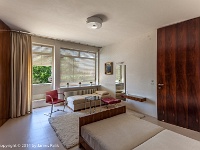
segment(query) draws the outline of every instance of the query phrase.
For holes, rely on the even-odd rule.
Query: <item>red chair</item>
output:
[[[108,105],[111,104],[115,104],[116,107],[116,104],[122,102],[120,101],[122,100],[111,97],[105,97],[101,99],[106,105],[107,103],[107,107],[108,109]]]
[[[51,117],[52,113],[59,111],[64,111],[66,104],[65,96],[64,93],[58,93],[58,91],[57,90],[54,90],[46,92],[46,103],[53,105],[51,107],[51,113],[50,113],[47,115]],[[54,104],[63,103],[64,101],[64,106],[63,110],[61,110],[57,109],[57,111],[53,111]],[[58,99],[58,94],[63,94],[64,98],[64,100],[62,99]]]

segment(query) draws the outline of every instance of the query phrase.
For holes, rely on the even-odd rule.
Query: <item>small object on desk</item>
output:
[[[90,82],[90,85],[92,85],[92,82]]]
[[[129,99],[137,101],[142,102],[146,101],[146,98],[144,97],[133,95],[128,94],[124,94],[123,97]]]

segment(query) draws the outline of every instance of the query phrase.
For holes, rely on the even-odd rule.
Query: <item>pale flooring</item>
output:
[[[12,147],[12,149],[27,150],[37,149],[42,150],[52,149],[52,150],[56,149],[57,150],[65,150],[65,149],[57,137],[54,131],[48,121],[49,117],[44,115],[44,113],[46,113],[50,111],[50,107],[44,107],[42,108],[33,109],[33,110],[32,114],[31,114],[21,117],[13,119],[9,119],[4,125],[0,127],[0,150],[3,149],[11,149],[11,146],[15,146],[19,148],[16,148]],[[162,122],[159,121],[152,117],[148,116],[144,117],[146,118],[142,118],[145,120],[161,126],[165,128],[181,134],[200,141],[200,133],[190,130],[179,127]],[[56,116],[61,115],[65,113],[72,112],[69,108],[64,109],[67,112],[57,112],[52,115],[52,116]],[[73,148],[69,150],[79,150],[78,146]],[[60,106],[59,106],[55,109],[59,108],[61,109],[64,107]],[[8,148],[4,148],[1,146],[9,146]]]
[[[198,132],[188,129],[177,126],[170,124],[160,121],[159,122],[156,118],[146,115],[145,114],[145,118],[142,118],[145,120],[158,125],[164,128],[175,132],[191,138],[196,140],[200,141],[200,132]]]

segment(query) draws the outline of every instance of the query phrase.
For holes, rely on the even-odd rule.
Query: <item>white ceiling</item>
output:
[[[136,37],[156,29],[163,26],[200,16],[200,0],[0,0],[0,19],[10,26],[11,29],[14,29],[26,31],[40,35],[55,38],[86,44],[103,47],[104,46],[119,42],[127,39]],[[101,16],[104,21],[102,28],[95,30],[88,29],[86,26],[86,19],[89,17],[98,14]]]

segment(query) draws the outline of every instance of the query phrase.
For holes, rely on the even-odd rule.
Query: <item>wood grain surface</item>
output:
[[[157,80],[158,84],[163,84],[163,86],[158,85],[157,92],[157,100],[158,120],[160,120],[183,127],[198,131],[200,131],[200,122],[199,124],[200,116],[200,18],[197,18],[179,23],[158,29],[157,32]]]
[[[9,110],[11,90],[11,58],[10,41],[10,32],[6,31],[1,31],[2,30],[10,30],[9,27],[0,20],[0,122],[0,126],[6,122],[9,118]]]

